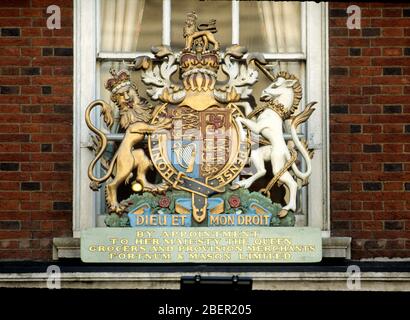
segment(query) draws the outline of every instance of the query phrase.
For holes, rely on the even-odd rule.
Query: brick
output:
[[[402,68],[394,67],[387,67],[383,68],[383,75],[402,75]]]
[[[391,9],[384,8],[383,11],[383,17],[401,17],[402,15],[402,10],[401,8],[397,8]]]
[[[403,9],[403,17],[410,17],[410,9]]]
[[[40,190],[40,183],[38,182],[22,182],[21,185],[21,190],[24,191],[31,191]]]
[[[0,94],[8,94],[6,95],[13,94],[19,94],[20,92],[20,87],[16,86],[0,86]]]
[[[380,94],[381,92],[381,88],[376,86],[365,86],[367,87],[362,87],[362,91],[363,95],[371,95]]]
[[[383,125],[383,133],[403,133],[403,126],[400,124],[395,125],[393,124],[387,124]],[[385,148],[384,151],[385,152],[387,152]]]
[[[386,113],[401,113],[402,111],[402,106],[400,105],[385,105],[383,108],[383,112]]]
[[[374,145],[363,145],[363,152],[368,153],[376,153],[381,152],[382,148],[381,149],[381,145],[377,144],[372,144]]]
[[[57,211],[72,210],[72,203],[70,202],[54,202],[53,205],[53,210]]]
[[[72,105],[54,105],[53,108],[53,112],[56,113],[72,113]]]
[[[73,56],[73,49],[71,48],[54,48],[54,55],[57,56]]]
[[[332,229],[338,229],[336,230],[345,229],[350,229],[350,221],[332,221]]]
[[[362,36],[365,37],[371,37],[380,36],[380,28],[363,28],[362,31]]]
[[[72,170],[72,164],[70,163],[55,163],[54,166],[54,170],[57,171],[64,171],[71,172]]]
[[[337,114],[347,114],[348,112],[348,106],[346,105],[331,105],[330,109],[330,113]]]
[[[0,142],[28,142],[30,139],[30,135],[26,134],[0,134]]]
[[[348,34],[348,29],[344,27],[340,28],[330,28],[329,32],[330,36],[334,37],[338,37],[347,36]]]
[[[364,244],[364,248],[368,250],[376,249],[380,249],[385,247],[386,240],[366,240]]]
[[[18,171],[20,168],[20,164],[18,163],[0,163],[0,171]]]
[[[361,133],[362,131],[362,126],[360,125],[350,125],[350,133]]]
[[[41,144],[41,152],[52,152],[52,144]]]
[[[331,171],[350,171],[350,165],[347,163],[332,163],[331,166]]]
[[[388,164],[384,164],[384,171],[391,172],[395,172],[404,170],[403,169],[403,165],[400,163],[386,163]]]
[[[1,36],[4,37],[19,37],[20,35],[20,29],[18,28],[1,28]]]
[[[410,48],[404,48],[404,55],[409,56],[410,54]]]
[[[44,95],[48,95],[52,93],[52,89],[51,86],[42,86],[42,94]]]
[[[330,9],[330,17],[346,17],[348,16],[346,10],[344,9]]]
[[[53,54],[53,48],[42,48],[42,55],[45,56],[52,56]]]
[[[405,241],[403,240],[387,240],[386,243],[385,248],[388,249],[404,249],[405,247]]]
[[[363,185],[363,190],[366,191],[380,191],[382,188],[382,186],[380,182],[364,182]]]
[[[0,223],[0,230],[20,230],[21,226],[19,221],[9,221],[1,220]]]
[[[361,56],[361,48],[350,48],[349,51],[350,56]]]
[[[387,230],[402,230],[404,229],[404,225],[402,221],[384,221],[384,229]]]
[[[348,69],[344,67],[331,67],[330,70],[330,75],[347,75],[348,73]]]
[[[402,37],[403,35],[403,29],[401,28],[383,28],[382,32],[382,36],[385,37]]]
[[[347,183],[331,183],[331,190],[334,191],[349,191],[350,189],[350,185]]]
[[[386,56],[401,56],[402,54],[402,48],[383,48],[383,55]]]
[[[36,67],[24,67],[26,68],[21,68],[21,75],[40,75],[40,68]]]

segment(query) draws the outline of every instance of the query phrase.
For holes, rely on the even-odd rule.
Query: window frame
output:
[[[310,184],[305,192],[308,200],[306,206],[307,226],[321,228],[323,237],[330,237],[329,164],[329,127],[328,108],[329,104],[328,83],[328,3],[322,3],[302,2],[301,14],[302,30],[302,53],[264,53],[266,60],[283,61],[301,61],[305,62],[304,80],[304,101],[318,101],[317,108],[309,120],[309,125],[306,132],[309,146],[315,150],[315,155],[312,161],[312,174],[310,178]],[[84,1],[80,0],[74,0],[74,88],[73,141],[73,237],[79,237],[82,230],[98,226],[103,226],[102,215],[97,214],[102,210],[98,195],[90,189],[87,173],[88,167],[94,156],[89,149],[90,145],[89,131],[84,119],[85,110],[88,104],[99,97],[99,71],[98,62],[109,60],[115,60],[120,61],[135,58],[140,55],[153,55],[149,52],[116,53],[112,52],[99,52],[99,0]],[[171,0],[163,0],[163,29],[162,40],[163,44],[170,45],[171,35]],[[232,1],[232,43],[239,43],[240,22],[239,17],[239,1]]]

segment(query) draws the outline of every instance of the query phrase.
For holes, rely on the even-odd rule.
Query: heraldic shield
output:
[[[86,110],[86,122],[93,134],[93,144],[96,155],[89,167],[90,188],[97,191],[105,182],[105,193],[108,211],[105,223],[110,227],[147,226],[295,226],[296,196],[299,189],[308,184],[313,153],[304,141],[299,140],[297,127],[308,119],[314,110],[312,102],[306,105],[300,113],[296,114],[302,95],[301,84],[295,76],[283,71],[272,74],[262,54],[247,54],[247,50],[239,45],[232,45],[221,52],[220,43],[215,39],[216,27],[215,19],[198,25],[196,12],[187,13],[184,29],[185,47],[179,52],[175,52],[168,46],[164,45],[152,48],[152,56],[140,56],[118,70],[110,69],[111,77],[104,86],[110,92],[111,104],[100,100],[93,101]],[[111,129],[116,120],[115,111],[119,114],[116,135],[122,137],[120,144],[93,124],[91,113],[96,106],[100,108],[106,128]],[[253,95],[253,85],[257,82],[260,71],[272,83],[261,92],[258,100]],[[274,185],[283,185],[287,192],[280,203],[272,202],[271,192]],[[268,178],[266,187],[259,190],[251,189],[254,182],[263,177]],[[139,76],[147,90],[141,91],[131,76],[132,71]],[[105,172],[102,177],[95,176],[97,162]],[[302,172],[297,165],[297,157],[304,161],[306,170]],[[133,191],[125,197],[121,196],[120,189],[125,187]],[[273,177],[267,177],[266,162],[270,162]],[[156,176],[156,183],[150,182],[152,178],[152,170]],[[250,165],[247,172],[243,170],[246,165]],[[240,179],[241,175],[248,175],[246,179]],[[287,119],[289,125],[283,125]],[[112,152],[107,152],[109,145]]]
[[[208,211],[215,213],[222,213],[224,208],[220,205],[209,203],[208,197],[217,193],[223,193],[226,185],[239,175],[247,161],[248,155],[248,146],[246,141],[240,141],[240,131],[234,119],[242,114],[238,107],[231,103],[224,105],[211,100],[206,90],[194,97],[203,97],[203,101],[208,101],[208,106],[189,105],[189,101],[176,105],[164,104],[153,118],[153,123],[161,118],[172,118],[173,130],[153,133],[149,138],[150,154],[155,167],[161,175],[174,189],[186,191],[192,193],[190,207],[184,207],[180,203],[175,208],[178,213],[184,213],[191,209],[193,220],[200,224],[206,219]]]

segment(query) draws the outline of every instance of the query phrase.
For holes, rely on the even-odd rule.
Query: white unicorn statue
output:
[[[291,169],[296,177],[299,181],[299,187],[307,184],[312,169],[311,162],[313,152],[307,148],[306,142],[301,142],[297,134],[297,127],[308,119],[314,110],[313,106],[316,102],[309,103],[302,112],[294,116],[293,114],[297,108],[302,97],[302,89],[299,81],[295,76],[283,71],[281,71],[274,76],[270,75],[272,82],[268,87],[263,90],[260,99],[264,104],[253,109],[248,103],[244,103],[246,118],[238,117],[236,121],[239,127],[242,128],[242,140],[247,139],[242,124],[256,134],[260,134],[266,141],[265,145],[251,151],[250,161],[258,171],[249,178],[233,183],[232,190],[240,187],[248,188],[258,179],[266,175],[265,161],[270,161],[272,166],[272,171],[274,176],[266,188],[260,190],[269,196],[269,191],[275,183],[283,184],[287,187],[288,196],[284,199],[288,202],[277,215],[282,218],[287,215],[289,210],[296,211],[296,197],[298,184],[288,170]],[[284,121],[290,119],[290,132],[296,151],[291,145],[289,148],[284,139]],[[297,158],[297,151],[300,152],[306,164],[306,172],[301,172],[295,162]]]

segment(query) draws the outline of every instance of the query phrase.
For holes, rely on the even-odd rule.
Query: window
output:
[[[279,61],[275,67],[293,73],[299,77],[304,88],[304,100],[301,105],[313,100],[318,102],[318,107],[301,133],[307,136],[310,147],[314,148],[313,171],[308,188],[301,193],[302,212],[296,224],[320,227],[324,236],[330,236],[328,190],[329,186],[328,159],[327,36],[327,3],[260,2],[164,0],[124,0],[120,1],[108,0],[93,0],[87,1],[75,0],[75,33],[74,37],[75,51],[74,82],[74,184],[73,225],[74,237],[79,237],[81,230],[103,224],[99,214],[103,209],[101,196],[96,195],[88,186],[87,168],[94,155],[88,148],[90,143],[89,132],[84,120],[84,111],[88,104],[95,99],[102,98],[108,102],[109,98],[103,86],[111,64],[134,59],[139,55],[147,55],[152,45],[163,43],[178,49],[182,48],[182,29],[186,13],[193,10],[197,11],[201,20],[216,19],[218,31],[217,37],[223,48],[237,42],[250,50],[262,52],[272,65]],[[260,84],[255,89],[255,97],[268,84],[260,74]]]

